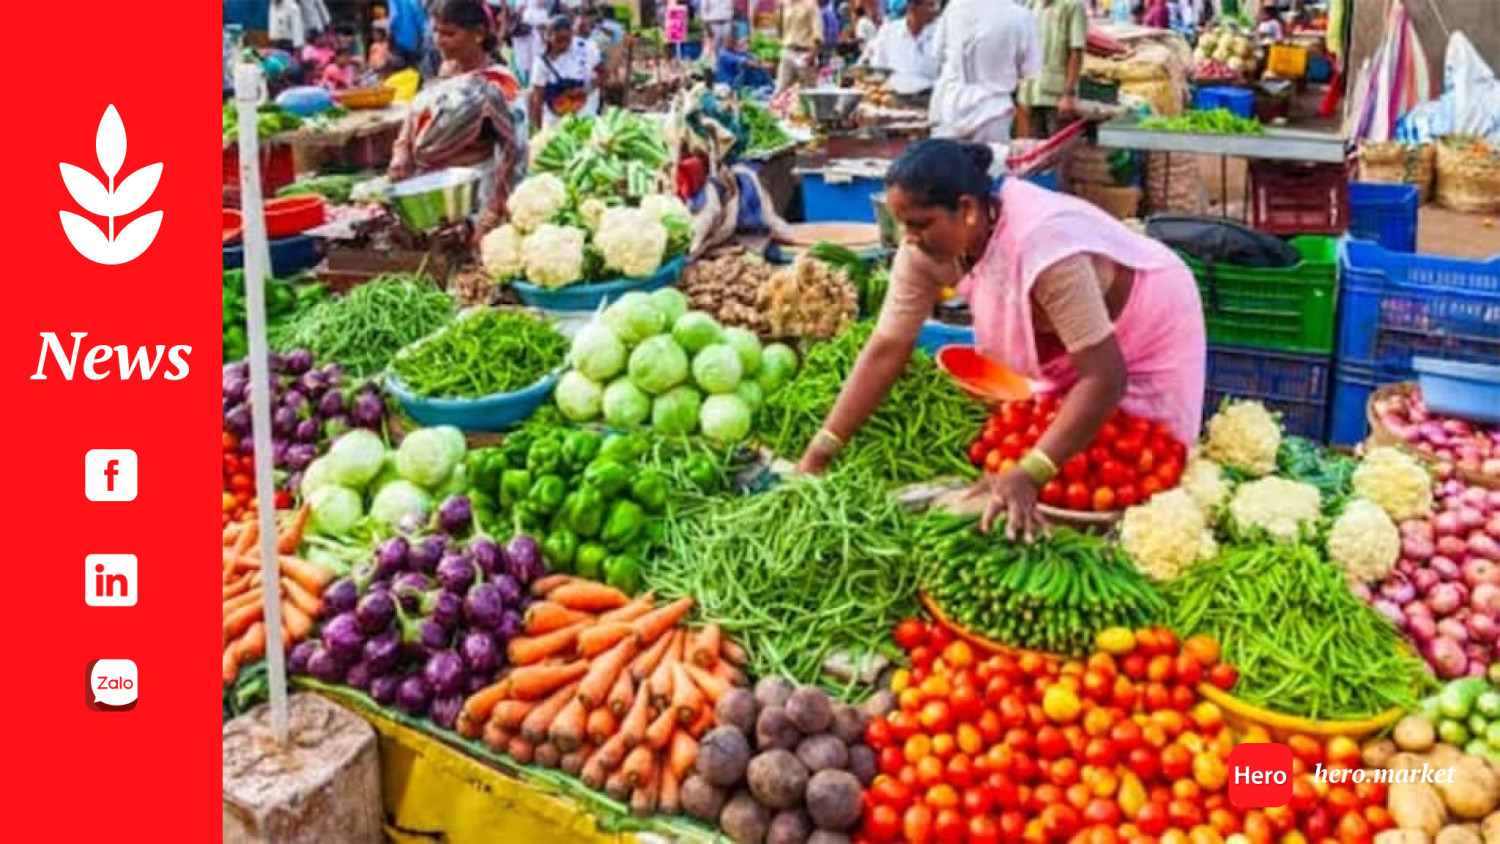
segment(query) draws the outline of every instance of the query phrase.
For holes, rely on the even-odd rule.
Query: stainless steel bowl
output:
[[[415,231],[427,231],[463,221],[476,213],[478,204],[478,188],[483,174],[475,168],[454,167],[406,179],[389,187],[388,198],[397,215],[407,227]]]
[[[850,120],[863,98],[863,93],[855,89],[839,88],[818,88],[805,90],[800,93],[800,102],[807,115],[820,124],[844,123]]]

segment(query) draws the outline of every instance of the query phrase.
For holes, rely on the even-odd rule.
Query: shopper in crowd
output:
[[[393,181],[462,165],[484,171],[479,192],[482,211],[475,222],[475,240],[504,220],[507,200],[525,162],[524,130],[518,131],[515,114],[521,86],[506,67],[492,62],[497,40],[491,28],[491,18],[481,0],[438,0],[432,12],[434,37],[445,78],[417,96],[396,140],[388,175]],[[438,94],[460,94],[439,98]]]
[[[272,0],[269,10],[268,28],[268,38],[272,44],[297,53],[307,43],[302,13],[297,0]]]
[[[781,91],[795,84],[804,87],[811,87],[816,84],[821,48],[828,42],[822,14],[816,0],[789,0],[782,6],[780,27],[781,33],[781,53],[777,73],[776,90]]]
[[[702,0],[700,9],[705,41],[716,50],[724,50],[729,46],[733,33],[735,6],[734,0]]]
[[[1171,12],[1165,0],[1149,0],[1144,17],[1144,26],[1160,29],[1169,29],[1171,24]]]
[[[341,90],[357,87],[361,74],[361,69],[352,47],[339,47],[332,61],[323,68],[320,81],[323,87],[333,90]]]
[[[893,264],[890,290],[875,329],[820,431],[801,456],[800,471],[820,474],[875,411],[905,367],[923,325],[945,287],[956,286],[972,311],[977,345],[984,354],[1031,381],[1035,393],[1062,397],[1058,417],[1017,467],[986,476],[970,494],[984,497],[983,530],[1004,515],[1007,535],[1030,538],[1042,527],[1036,508],[1039,490],[1066,460],[1083,451],[1116,408],[1169,425],[1181,441],[1196,442],[1201,424],[1206,346],[1202,309],[1194,277],[1182,260],[1166,246],[1134,231],[1088,202],[1016,179],[1005,179],[996,191],[988,174],[992,152],[987,146],[931,138],[906,148],[886,177],[886,203],[903,228],[903,241]]]
[[[1087,42],[1088,17],[1081,0],[1038,0],[1037,10],[1042,56],[1040,72],[1024,86],[1023,95],[1032,137],[1047,138],[1054,134],[1075,116],[1078,88]]]
[[[879,30],[866,50],[866,63],[872,67],[890,70],[891,74],[885,84],[892,92],[902,95],[913,95],[931,91],[938,77],[939,63],[935,42],[937,26],[934,22],[937,14],[936,0],[909,0],[903,17],[890,19]]]
[[[867,50],[878,34],[879,28],[870,16],[863,6],[856,6],[853,11],[854,21],[853,32],[854,38],[862,53]]]
[[[558,15],[550,22],[545,49],[535,59],[530,73],[531,84],[530,117],[532,125],[546,129],[565,116],[576,113],[592,115],[599,113],[603,63],[602,55],[594,43],[576,35],[571,18],[566,15]]]
[[[1280,42],[1284,36],[1284,31],[1282,23],[1278,15],[1278,9],[1274,3],[1269,3],[1260,9],[1260,17],[1256,31],[1258,37],[1264,41],[1274,43]]]
[[[934,136],[997,144],[1009,143],[1014,115],[1014,94],[1023,80],[1039,71],[1041,55],[1035,16],[1012,0],[953,0],[938,19],[934,47],[941,64],[929,107]]]
[[[367,48],[365,64],[371,71],[382,73],[386,71],[391,61],[391,48],[388,25],[383,21],[377,21],[372,27],[370,44]]]
[[[550,0],[521,0],[521,10],[510,30],[510,37],[515,67],[525,83],[529,85],[531,81],[529,77],[537,56],[541,54],[545,45],[545,29],[551,18],[551,7]]]

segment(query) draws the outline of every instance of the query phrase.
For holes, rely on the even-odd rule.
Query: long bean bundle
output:
[[[1299,544],[1259,544],[1228,547],[1216,559],[1193,566],[1183,577],[1163,587],[1168,600],[1174,604],[1174,627],[1184,636],[1205,632],[1220,640],[1225,661],[1239,669],[1241,678],[1234,691],[1241,699],[1282,712],[1314,718],[1367,718],[1391,707],[1411,708],[1426,678],[1422,662],[1410,654],[1394,626],[1351,592],[1340,569],[1322,560],[1316,548]]]
[[[972,476],[975,470],[966,458],[968,444],[986,420],[985,408],[960,390],[926,354],[914,354],[883,403],[837,458],[838,463],[893,484],[915,483],[946,475]],[[756,422],[766,443],[776,454],[796,458],[821,427],[874,328],[870,323],[855,323],[832,341],[814,346],[794,378],[767,398]]]
[[[705,618],[711,618],[744,645],[756,674],[789,676],[803,682],[820,682],[825,661],[833,652],[870,653],[883,646],[895,621],[915,610],[916,571],[902,539],[906,512],[867,477],[853,476],[845,469],[825,478],[792,478],[760,494],[724,499],[688,513],[669,515],[666,551],[646,565],[646,586],[662,597],[693,596]]]
[[[441,327],[454,317],[456,306],[454,300],[423,275],[391,275],[374,279],[354,289],[345,297],[320,304],[272,332],[269,343],[276,350],[309,349],[316,360],[340,363],[355,376],[370,376],[383,370],[399,350]]]
[[[1009,645],[1071,655],[1089,652],[1097,632],[1115,626],[1138,628],[1162,622],[1167,614],[1166,604],[1149,582],[1133,568],[1114,543],[1065,528],[1053,529],[1033,543],[1004,542],[976,531],[977,517],[933,514],[924,517],[916,529],[915,553],[922,555],[922,586],[948,617],[970,630]]]
[[[393,369],[405,388],[417,396],[441,398],[477,398],[518,390],[534,384],[563,365],[568,349],[568,342],[549,321],[530,312],[510,310],[483,309],[456,319],[436,334],[394,358]]]

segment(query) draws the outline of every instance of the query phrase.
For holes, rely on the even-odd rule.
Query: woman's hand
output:
[[[1003,513],[1006,518],[1006,538],[1013,540],[1019,535],[1027,542],[1031,542],[1039,531],[1046,527],[1045,522],[1037,510],[1038,488],[1030,476],[1018,468],[1012,468],[1001,472],[988,474],[971,488],[966,498],[986,496],[981,521],[981,532],[989,533],[997,516]]]
[[[796,470],[799,474],[818,475],[823,474],[831,463],[835,455],[828,447],[817,439],[808,445],[797,465]]]
[[[387,175],[390,182],[398,182],[407,178],[410,173],[410,167],[408,163],[404,161],[395,161],[390,164]]]

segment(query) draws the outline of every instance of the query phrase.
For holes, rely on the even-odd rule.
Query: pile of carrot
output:
[[[223,681],[226,686],[235,681],[241,668],[264,656],[267,638],[263,616],[264,612],[258,520],[251,519],[226,525],[223,532]],[[309,510],[303,506],[277,534],[277,547],[280,573],[278,594],[286,649],[308,637],[321,608],[321,597],[335,573],[323,566],[295,556],[308,520]]]
[[[633,598],[604,584],[556,574],[539,580],[531,586],[535,598],[525,617],[525,635],[510,641],[507,652],[511,667],[499,681],[467,698],[457,724],[459,732],[519,761],[561,770],[629,805],[637,815],[680,811],[680,786],[693,769],[701,736],[714,726],[714,704],[733,687],[745,685],[745,653],[713,624],[690,629],[684,622],[694,603],[689,596],[658,606],[649,593]]]

